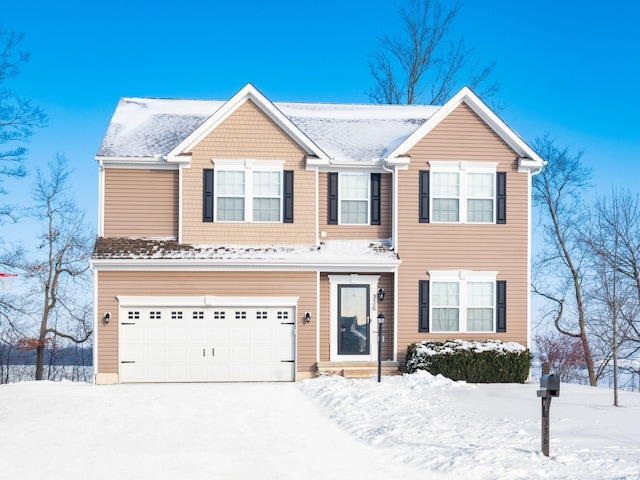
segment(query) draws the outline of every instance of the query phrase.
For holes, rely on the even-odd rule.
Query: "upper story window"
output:
[[[424,223],[428,222],[439,223],[506,223],[506,172],[496,172],[497,162],[465,162],[431,161],[430,163],[431,171],[420,171],[420,221]]]
[[[369,224],[369,211],[370,185],[369,187],[370,174],[366,173],[344,173],[339,175],[340,193],[340,200],[339,223],[344,224]]]
[[[420,330],[434,333],[449,332],[456,332],[460,333],[469,332],[501,332],[506,331],[506,281],[496,281],[497,272],[473,272],[456,270],[454,271],[429,271],[431,281],[420,281]]]
[[[329,172],[328,177],[328,224],[355,225],[380,225],[381,187],[381,173],[359,173],[343,172],[337,173]]]
[[[214,160],[215,169],[205,169],[203,180],[203,221],[236,222],[276,222],[293,223],[293,171],[283,170],[283,161],[238,161]]]

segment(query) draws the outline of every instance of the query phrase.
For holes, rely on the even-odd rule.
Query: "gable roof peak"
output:
[[[167,156],[169,161],[181,161],[180,158],[189,155],[194,146],[198,143],[246,102],[250,100],[281,128],[311,156],[316,156],[322,158],[328,158],[326,154],[264,95],[252,83],[248,83],[226,102],[201,125],[179,143]]]
[[[392,152],[387,157],[388,161],[404,155],[426,135],[446,118],[459,106],[463,103],[469,107],[503,140],[522,158],[527,159],[526,167],[535,170],[543,166],[543,159],[510,127],[468,86],[464,86],[431,117]]]

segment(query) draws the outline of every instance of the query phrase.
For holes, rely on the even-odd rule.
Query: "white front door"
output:
[[[377,361],[377,286],[379,275],[355,275],[329,275],[330,291],[330,361]]]

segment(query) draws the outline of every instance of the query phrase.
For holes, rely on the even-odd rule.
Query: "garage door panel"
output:
[[[121,373],[123,382],[186,382],[223,381],[293,381],[295,373],[295,341],[292,308],[212,307],[199,309],[170,307],[142,308],[133,308],[121,313]]]

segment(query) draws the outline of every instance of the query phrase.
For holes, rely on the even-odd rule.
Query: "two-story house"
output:
[[[207,101],[125,98],[119,102],[96,158],[99,164],[99,232],[91,263],[94,274],[95,314],[95,383],[218,381],[291,381],[312,377],[322,370],[348,375],[375,371],[378,359],[378,317],[383,314],[381,358],[385,371],[402,369],[408,344],[427,339],[497,339],[529,345],[529,307],[531,176],[541,169],[544,161],[467,87],[441,107],[302,103],[273,103],[250,84],[227,101]]]

